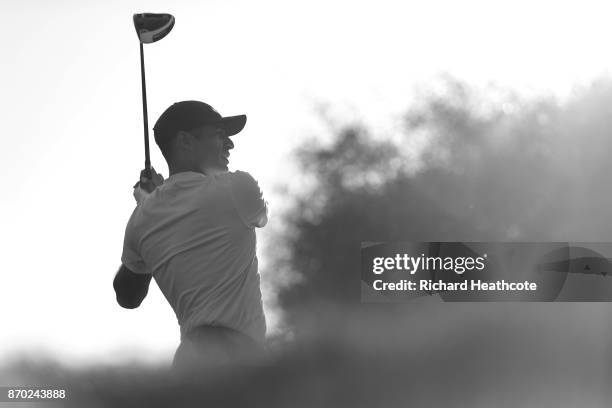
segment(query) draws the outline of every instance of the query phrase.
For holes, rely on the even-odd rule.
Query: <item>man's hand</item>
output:
[[[138,204],[147,196],[155,190],[159,186],[163,184],[164,180],[163,176],[155,171],[153,167],[151,170],[152,178],[150,179],[146,176],[147,172],[146,170],[141,170],[140,180],[134,186],[134,190],[133,195]]]

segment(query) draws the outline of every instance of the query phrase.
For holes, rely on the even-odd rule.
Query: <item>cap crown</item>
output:
[[[158,145],[164,144],[176,135],[180,131],[188,131],[206,125],[217,125],[222,121],[222,117],[216,110],[206,103],[199,101],[184,101],[175,103],[165,110],[154,125],[155,140]]]

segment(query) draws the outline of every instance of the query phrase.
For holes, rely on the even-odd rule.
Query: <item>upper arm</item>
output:
[[[126,226],[123,245],[123,250],[121,258],[122,264],[114,278],[113,285],[116,295],[117,301],[121,307],[132,309],[138,307],[147,294],[150,281],[152,277],[146,268],[144,260],[141,255],[137,243],[137,236],[134,224],[137,209],[135,209]]]
[[[148,274],[138,274],[131,271],[126,266],[122,264],[114,278],[113,285],[115,291],[118,304],[122,307],[130,309],[137,308],[146,296],[147,295],[150,282],[152,275]]]
[[[135,225],[135,220],[138,209],[137,207],[132,214],[126,226],[123,243],[123,249],[121,259],[122,264],[132,272],[138,274],[146,274],[147,272],[144,261],[140,253]]]
[[[265,226],[268,220],[268,209],[267,202],[263,199],[263,194],[256,180],[251,175],[245,172],[237,171],[232,176],[230,185],[233,203],[243,223],[248,227],[261,227]]]

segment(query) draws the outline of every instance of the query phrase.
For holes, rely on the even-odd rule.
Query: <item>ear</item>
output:
[[[181,148],[185,148],[189,149],[192,147],[194,140],[194,136],[188,132],[182,130],[177,133],[176,142],[177,140],[177,145]]]

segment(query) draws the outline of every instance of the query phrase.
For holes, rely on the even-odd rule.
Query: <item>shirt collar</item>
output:
[[[189,171],[185,171],[183,172],[175,173],[167,178],[164,183],[174,183],[187,180],[192,180],[201,179],[207,177],[203,174],[198,172]]]

